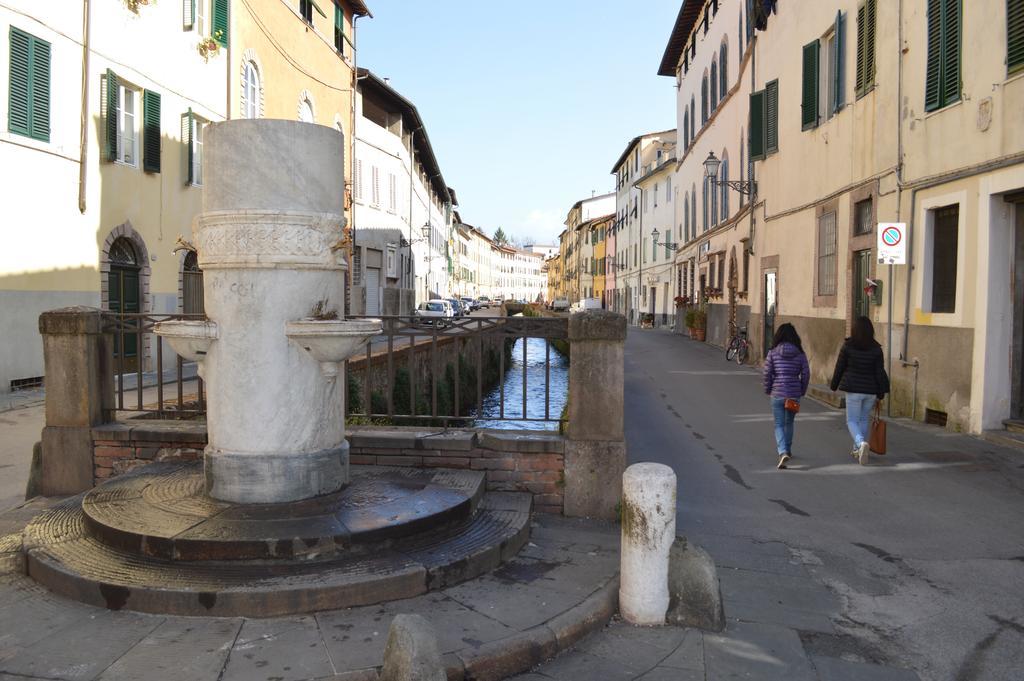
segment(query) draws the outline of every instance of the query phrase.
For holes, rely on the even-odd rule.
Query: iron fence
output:
[[[110,365],[113,375],[114,397],[113,411],[152,414],[158,418],[195,418],[205,414],[206,408],[203,379],[199,377],[194,364],[185,362],[153,329],[156,323],[171,320],[201,320],[206,317],[201,314],[158,314],[109,312],[103,314],[103,331],[112,335],[113,341],[110,357]],[[196,387],[185,387],[194,380]]]
[[[446,424],[472,421],[476,419],[553,423],[562,421],[561,408],[552,410],[552,343],[565,343],[568,335],[567,317],[468,317],[442,322],[405,316],[383,316],[383,331],[366,346],[363,356],[349,360],[346,374],[348,378],[346,408],[347,416],[398,423],[440,422]],[[529,381],[531,372],[527,370],[529,339],[543,340],[543,411],[539,409],[540,390],[534,390],[532,397],[538,400],[531,417],[528,402],[531,397]],[[512,405],[506,390],[507,373],[513,361],[513,352],[523,353],[518,370],[521,375],[520,405]],[[491,414],[484,413],[485,394],[494,394],[498,395]],[[517,350],[514,346],[519,339],[523,341]],[[564,391],[557,398],[564,403]]]

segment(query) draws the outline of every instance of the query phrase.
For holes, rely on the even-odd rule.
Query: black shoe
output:
[[[787,463],[791,457],[789,453],[784,453],[779,456],[779,460],[777,466],[778,469],[786,469]]]

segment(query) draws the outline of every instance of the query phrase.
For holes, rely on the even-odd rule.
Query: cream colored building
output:
[[[183,12],[182,3],[164,2],[129,8],[122,0],[95,0],[89,3],[48,3],[12,0],[0,6],[3,39],[0,48],[0,164],[4,169],[4,221],[10,228],[0,264],[0,392],[41,382],[44,370],[37,324],[41,311],[77,304],[129,312],[197,311],[196,278],[182,271],[195,267],[185,251],[174,251],[178,235],[190,239],[192,218],[200,210],[203,173],[202,130],[205,123],[223,120],[227,113],[225,48],[204,57],[198,49],[212,28]],[[154,348],[129,341],[124,349],[125,368],[153,369]]]
[[[590,235],[589,228],[593,221],[613,214],[615,209],[615,193],[607,193],[578,201],[570,208],[564,223],[567,229],[560,235],[560,252],[562,256],[562,276],[566,284],[564,293],[571,303],[577,302],[582,298],[594,296],[594,276],[590,266],[591,260],[594,256],[594,242]]]
[[[1024,22],[1021,3],[1002,0],[881,2],[877,0],[836,0],[793,7],[781,2],[762,30],[745,28],[760,18],[741,15],[739,3],[683,4],[659,72],[680,78],[680,120],[693,121],[688,96],[700,97],[701,79],[715,45],[743,38],[742,50],[730,49],[728,95],[717,114],[684,145],[680,159],[681,184],[702,177],[695,164],[713,150],[720,159],[717,128],[743,154],[754,162],[757,195],[752,216],[741,217],[732,237],[728,224],[698,239],[697,271],[704,273],[700,250],[724,252],[729,270],[744,282],[740,245],[749,238],[749,282],[735,285],[738,292],[746,288],[751,334],[759,351],[780,322],[794,322],[809,352],[815,383],[825,383],[854,315],[868,314],[891,365],[893,413],[973,432],[1002,428],[1003,419],[1022,417],[1024,298],[1024,125]],[[899,241],[907,246],[908,265],[878,263],[878,223],[903,223]],[[864,292],[868,279],[881,283],[879,296]],[[733,171],[729,179],[752,179]],[[698,217],[706,204],[699,195]]]
[[[612,297],[612,309],[625,315],[630,324],[639,324],[639,312],[647,311],[644,289],[649,285],[642,279],[643,264],[641,260],[644,227],[641,209],[641,189],[635,184],[639,178],[664,165],[667,160],[675,155],[676,130],[666,130],[640,135],[631,139],[612,167],[611,173],[615,175],[616,186],[614,208],[615,220],[612,229],[614,237],[615,254],[610,256],[615,273],[615,291]],[[645,234],[651,235],[649,227]]]
[[[632,184],[639,192],[639,211],[638,228],[640,257],[637,272],[640,291],[640,311],[654,315],[655,326],[667,326],[673,322],[674,313],[673,292],[675,284],[674,250],[679,242],[679,232],[675,227],[676,214],[673,181],[676,159],[672,157],[663,158],[661,163],[636,179]]]

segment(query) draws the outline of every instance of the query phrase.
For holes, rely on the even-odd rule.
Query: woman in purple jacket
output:
[[[765,393],[771,396],[772,407],[775,425],[775,435],[779,457],[777,468],[785,469],[792,455],[792,444],[796,411],[786,410],[786,400],[795,401],[798,409],[800,400],[806,393],[809,383],[809,364],[799,336],[792,324],[786,323],[780,326],[774,335],[772,347],[768,354],[763,369],[763,382]]]

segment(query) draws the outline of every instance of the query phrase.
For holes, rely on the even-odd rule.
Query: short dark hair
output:
[[[869,318],[865,316],[859,316],[854,320],[850,339],[852,344],[859,349],[869,349],[875,342],[873,325]]]
[[[783,343],[789,343],[794,345],[803,352],[801,339],[794,326],[790,323],[783,323],[776,331],[773,338],[772,349]]]

